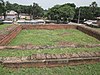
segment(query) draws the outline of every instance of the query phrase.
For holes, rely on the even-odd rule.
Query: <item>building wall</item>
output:
[[[21,26],[17,26],[16,28],[10,30],[9,32],[10,33],[6,35],[4,34],[5,35],[0,35],[0,38],[3,37],[5,38],[1,39],[0,40],[0,46],[6,45],[19,34],[22,29]]]
[[[10,15],[6,16],[6,20],[10,20],[15,21],[17,20],[17,16],[16,15],[10,16],[12,15],[8,16]]]
[[[100,18],[98,21],[97,19],[97,23],[100,27]]]

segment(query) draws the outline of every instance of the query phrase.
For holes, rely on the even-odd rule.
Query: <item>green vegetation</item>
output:
[[[46,15],[48,18],[49,19],[53,20],[57,20],[57,24],[58,23],[61,21],[65,22],[69,19],[73,19],[75,12],[75,6],[76,8],[75,4],[73,4],[67,3],[69,4],[57,5],[56,5],[50,9],[48,11]]]
[[[56,54],[68,53],[72,53],[85,52],[95,52],[96,50],[96,52],[100,51],[100,47],[97,47],[93,48],[64,48],[58,49],[60,48],[56,49],[48,49],[40,50],[42,49],[38,50],[9,50],[11,49],[7,50],[0,50],[0,57],[4,57],[17,56],[28,56],[34,54],[43,53]]]
[[[13,10],[17,12],[18,14],[18,19],[19,17],[20,12],[21,13],[25,13],[31,16],[33,16],[33,19],[36,19],[43,16],[43,12],[44,12],[42,7],[40,7],[37,3],[33,3],[33,5],[20,5],[16,3],[12,4],[8,1],[4,2],[4,0],[0,0],[0,15],[2,15],[5,17],[6,15],[6,11],[10,11]],[[4,14],[2,14],[2,13],[3,13]]]
[[[14,40],[13,39],[9,45],[18,45],[27,44],[42,45],[54,45],[58,44],[58,43],[63,41],[64,42],[68,42],[82,44],[100,44],[100,40],[99,42],[98,40],[79,31],[74,29],[69,29],[67,30],[23,30]]]
[[[9,26],[12,26],[8,24],[3,24],[1,25],[0,26],[0,30],[1,30]]]
[[[69,42],[81,44],[100,44],[100,41],[99,41],[96,39],[81,32],[77,30],[73,29],[69,29],[67,30],[24,30],[14,39],[13,39],[9,45],[19,45],[26,44],[41,45],[57,45],[58,43],[63,41],[64,42]],[[6,50],[0,51],[0,56],[6,57],[7,56],[28,56],[33,54],[42,53],[58,54],[65,53],[72,53],[83,52],[83,51],[87,52],[91,52],[100,51],[100,47],[95,47],[93,48],[60,48],[52,49],[36,50]]]
[[[14,71],[10,70],[6,69],[7,68],[0,67],[0,74],[3,75],[100,75],[100,63],[96,64],[85,65],[73,66],[62,67],[48,68],[25,68],[27,69],[24,68],[16,70],[12,70]]]

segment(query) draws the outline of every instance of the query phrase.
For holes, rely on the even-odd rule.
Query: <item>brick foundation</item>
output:
[[[69,25],[65,24],[67,25],[63,24],[61,25],[57,24],[53,24],[55,25],[22,25],[22,29],[28,29],[26,30],[33,29],[50,29],[48,30],[57,29],[77,29],[91,36],[96,38],[96,39],[100,40],[100,32],[93,30],[93,29],[86,26],[82,26],[74,25]]]
[[[56,54],[58,55],[52,54],[36,54],[31,56],[25,57],[0,57],[0,64],[4,65],[6,67],[11,68],[15,68],[30,67],[51,67],[60,66],[73,65],[77,65],[91,63],[95,63],[100,62],[100,52],[89,53],[85,52],[86,53],[72,54]],[[19,34],[22,29],[51,29],[49,30],[56,29],[77,29],[89,35],[94,37],[99,40],[100,40],[100,32],[98,32],[92,29],[85,26],[69,25],[22,25],[14,27],[14,30],[13,28],[9,28],[8,32],[9,32],[8,34],[4,34],[0,35],[0,45],[2,46],[6,45]],[[10,48],[21,48],[18,46],[14,46],[12,47],[7,47]],[[4,48],[5,50],[5,47],[1,47]],[[29,48],[28,46],[27,48]]]
[[[57,29],[76,29],[77,26],[73,25],[69,25],[61,24],[56,24],[52,25],[22,25],[22,29],[29,29],[27,30],[32,29],[46,29],[50,30]]]
[[[56,29],[77,29],[91,36],[96,38],[96,39],[100,40],[100,32],[98,32],[88,27],[84,26],[71,25],[67,25],[63,24],[62,25],[56,24],[52,25],[23,25],[17,26],[13,29],[9,29],[9,33],[8,34],[4,34],[0,35],[0,44],[1,46],[6,45],[13,39],[17,36],[18,33],[20,33],[20,31],[24,29],[29,29],[27,30],[32,29],[47,29],[51,30]]]
[[[91,36],[96,38],[96,39],[100,40],[100,32],[96,31],[89,27],[83,26],[77,26],[77,29]]]
[[[100,62],[100,52],[93,52],[87,53],[89,52],[82,52],[84,53],[79,53],[75,54],[77,53],[69,54],[33,54],[32,56],[24,57],[7,57],[3,58],[5,57],[0,57],[0,63],[6,67],[11,68],[23,68],[38,67],[56,67],[70,65],[76,65],[87,64],[91,64],[95,63]]]
[[[21,26],[17,26],[13,29],[10,29],[8,34],[4,35],[6,34],[2,35],[5,36],[4,38],[0,40],[0,44],[1,46],[6,45],[19,34],[22,29]]]

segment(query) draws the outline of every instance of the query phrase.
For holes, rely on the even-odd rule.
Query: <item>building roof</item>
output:
[[[35,22],[33,23],[38,22],[46,22],[43,20],[19,20],[16,22]]]
[[[8,15],[17,15],[17,12],[16,12],[12,10],[10,11],[5,13]]]

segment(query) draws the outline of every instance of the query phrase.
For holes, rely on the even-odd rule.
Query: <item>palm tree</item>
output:
[[[92,2],[90,6],[92,10],[93,14],[95,14],[95,10],[97,7],[98,6],[96,2],[94,2],[96,1]]]
[[[97,7],[97,3],[95,1],[91,3],[90,7]]]

